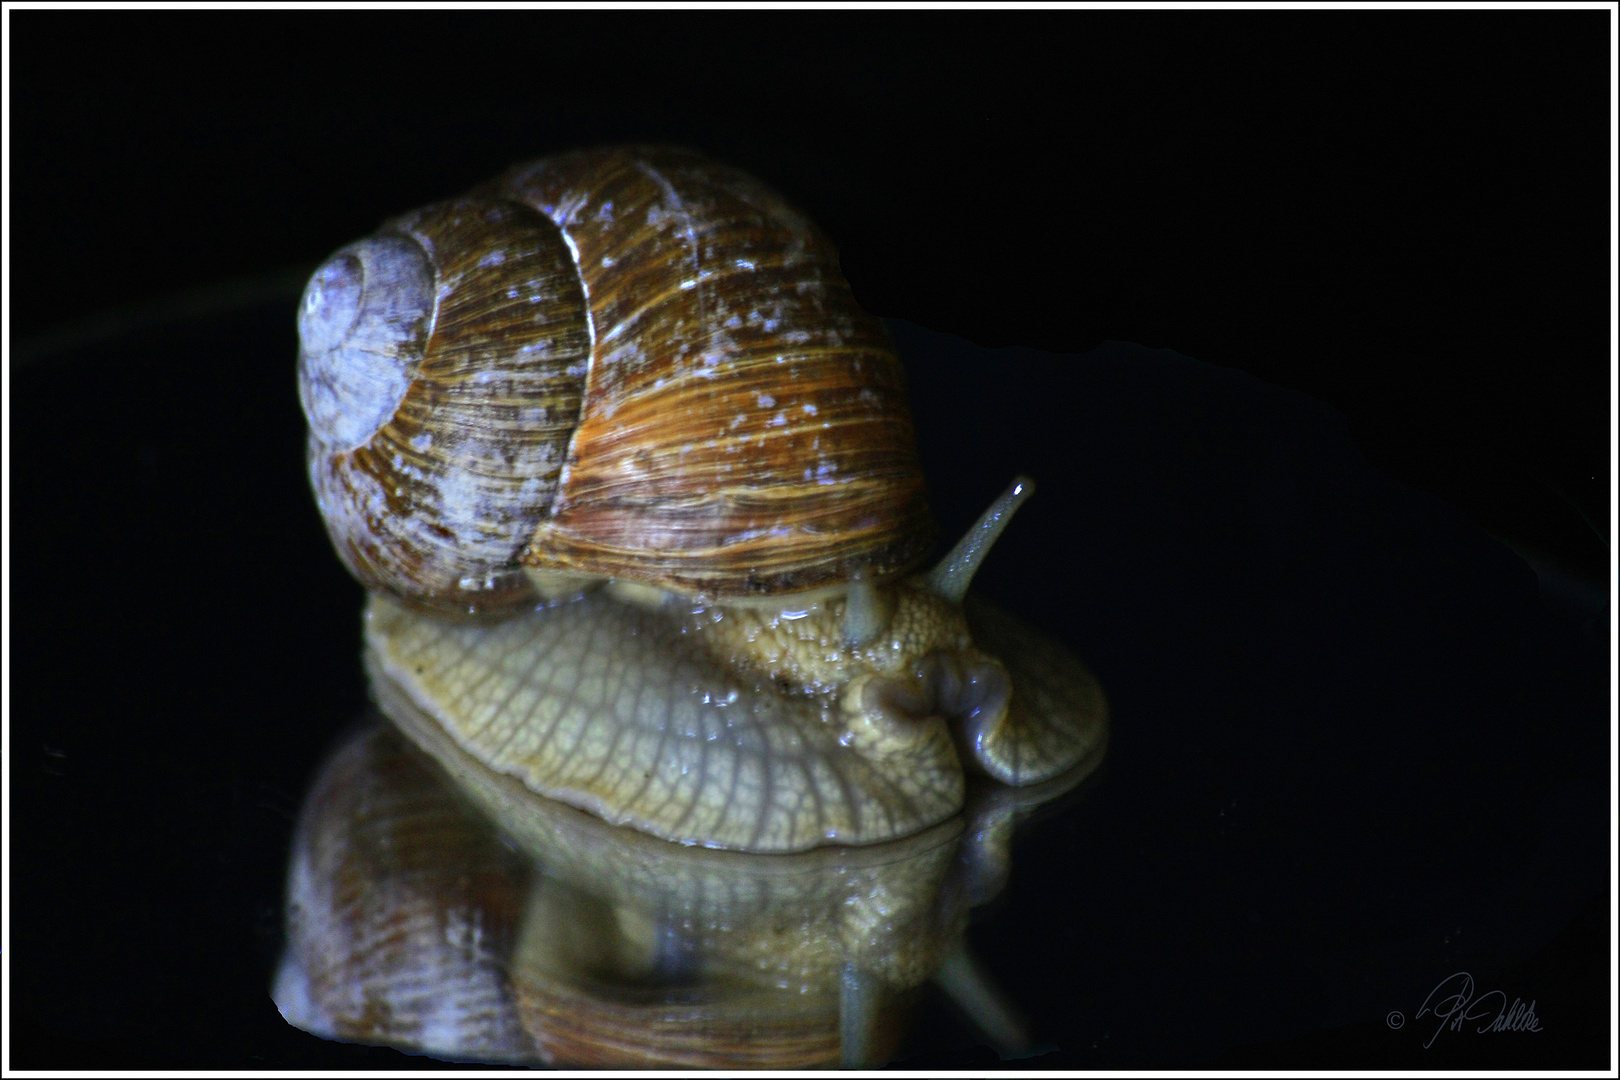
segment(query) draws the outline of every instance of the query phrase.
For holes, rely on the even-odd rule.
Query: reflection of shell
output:
[[[456,793],[448,776],[390,726],[357,733],[322,769],[302,814],[289,875],[287,948],[273,995],[288,1021],[324,1037],[390,1045],[450,1059],[584,1065],[792,1068],[885,1060],[901,1036],[913,989],[934,974],[947,954],[962,968],[959,945],[969,906],[990,898],[1004,876],[1011,819],[1021,805],[1056,795],[1079,780],[1079,773],[1023,790],[976,782],[966,832],[958,818],[902,841],[856,848],[821,848],[795,855],[757,855],[676,845],[603,822],[570,806],[520,794],[528,819],[515,831],[536,861],[534,873]],[[963,1006],[984,1023],[974,1005],[987,991],[970,985]]]
[[[838,1066],[841,1061],[840,1011],[837,998],[752,1004],[667,1001],[663,993],[581,988],[562,983],[519,983],[515,989],[519,1010],[548,1063],[594,1067],[735,1069],[740,1068],[802,1069]],[[883,1062],[892,1054],[904,1032],[904,1003],[882,1009],[875,1021],[868,1052],[869,1062]]]
[[[965,910],[941,920],[934,910],[960,827],[932,831],[924,842],[782,857],[752,856],[669,845],[554,803],[557,845],[549,866],[533,875],[457,795],[438,769],[388,727],[357,734],[324,768],[303,812],[289,877],[288,945],[273,994],[287,1020],[324,1037],[401,1047],[452,1059],[590,1064],[794,1067],[839,1063],[847,1007],[839,995],[846,969],[865,978],[866,1055],[887,1055],[898,1041],[909,990],[932,974],[943,947],[959,933]],[[874,925],[864,907],[883,905],[883,925]]]
[[[535,1052],[519,1021],[506,982],[506,967],[522,912],[526,867],[479,817],[392,730],[378,726],[357,736],[327,763],[303,808],[289,872],[286,951],[272,996],[290,1023],[328,1038],[414,1049],[460,1060],[531,1060]]]

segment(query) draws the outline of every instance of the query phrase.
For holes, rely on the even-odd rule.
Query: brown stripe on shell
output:
[[[432,327],[414,379],[394,415],[363,445],[347,453],[325,446],[311,434],[310,475],[335,545],[352,572],[370,589],[388,591],[414,607],[441,615],[510,614],[536,602],[515,556],[554,498],[567,444],[579,416],[581,386],[590,347],[583,296],[570,252],[558,231],[543,215],[510,200],[465,198],[434,205],[388,223],[382,233],[408,237],[424,248],[435,271],[436,299]]]
[[[858,569],[877,579],[910,569],[927,555],[932,532],[900,365],[882,325],[857,306],[828,239],[772,192],[743,173],[676,149],[622,149],[572,153],[516,169],[488,188],[522,200],[558,222],[576,252],[592,319],[594,343],[585,402],[557,499],[522,557],[530,565],[644,581],[672,589],[720,597],[806,589],[846,580]]]

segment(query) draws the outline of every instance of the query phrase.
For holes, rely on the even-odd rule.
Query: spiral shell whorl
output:
[[[300,397],[313,433],[326,445],[345,452],[363,445],[390,418],[406,394],[425,344],[434,308],[434,271],[421,247],[403,236],[380,236],[362,240],[339,251],[315,272],[304,292],[298,319],[300,342]]]
[[[313,487],[334,545],[350,570],[370,589],[385,591],[420,609],[443,615],[508,615],[535,604],[537,597],[514,559],[551,504],[579,409],[589,344],[582,289],[566,241],[543,215],[510,200],[463,198],[431,206],[389,223],[377,236],[339,252],[310,282],[302,318],[301,394],[310,420],[309,467]]]

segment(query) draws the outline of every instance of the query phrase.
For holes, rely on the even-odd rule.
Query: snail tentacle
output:
[[[844,614],[841,624],[842,642],[848,647],[857,647],[870,643],[887,627],[892,611],[892,605],[888,600],[864,574],[857,574],[850,583],[846,597]]]
[[[967,532],[952,550],[927,576],[929,587],[935,594],[955,604],[961,604],[966,596],[971,580],[1014,513],[1033,492],[1035,483],[1028,476],[1019,475]]]

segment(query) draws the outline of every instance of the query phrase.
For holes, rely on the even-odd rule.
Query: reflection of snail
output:
[[[1021,809],[1053,797],[1084,776],[1086,763],[1051,782],[1021,789],[977,781],[966,814],[897,841],[854,848],[829,847],[790,855],[760,855],[669,844],[549,800],[529,799],[524,858],[459,797],[438,765],[387,727],[375,726],[348,740],[322,769],[302,813],[288,878],[288,945],[272,996],[289,1022],[326,1037],[406,1048],[450,1059],[582,1065],[792,1068],[880,1063],[896,1048],[915,988],[934,975],[1003,1051],[1020,1049],[1019,1023],[973,966],[961,938],[969,909],[995,894],[1004,871],[1011,825]]]
[[[333,256],[310,280],[300,314],[300,392],[310,424],[309,463],[316,495],[339,556],[373,593],[366,615],[367,663],[380,706],[515,834],[525,828],[524,791],[539,792],[664,839],[744,851],[791,852],[826,844],[869,844],[918,833],[963,807],[965,766],[1013,785],[1050,779],[1099,749],[1105,724],[1101,693],[1079,663],[997,613],[990,632],[1023,653],[1011,675],[961,609],[969,577],[1029,485],[1017,482],[936,571],[910,577],[932,540],[900,366],[879,323],[856,306],[827,239],[756,180],[683,151],[639,149],[573,153],[518,168],[464,197],[408,214]]]

